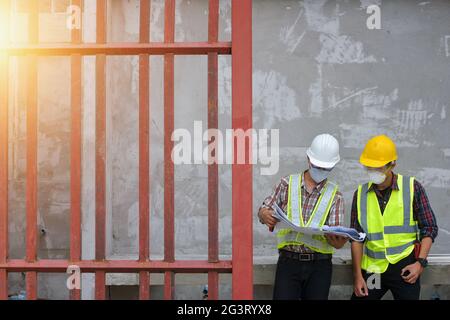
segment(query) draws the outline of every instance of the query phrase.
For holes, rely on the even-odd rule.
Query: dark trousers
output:
[[[327,300],[331,283],[332,271],[332,259],[308,261],[301,261],[285,257],[279,257],[277,265],[274,287],[273,299],[276,300]]]
[[[390,264],[385,272],[381,274],[380,288],[369,289],[368,292],[369,295],[365,297],[358,297],[353,293],[351,300],[380,300],[385,294],[390,289],[395,300],[418,300],[420,297],[420,276],[414,284],[410,284],[404,281],[401,275],[401,270],[408,265],[415,263],[414,252],[411,255],[394,264]],[[368,273],[362,270],[363,276],[366,281],[370,276],[373,279],[372,273]],[[375,283],[372,279],[370,282]]]

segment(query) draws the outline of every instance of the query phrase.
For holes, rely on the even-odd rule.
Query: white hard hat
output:
[[[315,166],[323,168],[332,168],[340,161],[339,150],[339,144],[336,138],[329,134],[320,134],[314,138],[311,145],[308,149],[306,153],[309,158],[311,163]]]

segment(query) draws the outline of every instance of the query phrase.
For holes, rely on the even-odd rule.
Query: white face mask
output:
[[[319,183],[325,180],[329,175],[331,171],[326,170],[322,170],[311,166],[309,171],[310,173],[311,178],[317,183]]]
[[[370,182],[371,182],[378,185],[384,182],[386,178],[386,174],[382,172],[370,170],[367,170],[368,177]]]

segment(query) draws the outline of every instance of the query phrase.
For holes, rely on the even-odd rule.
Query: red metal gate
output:
[[[209,34],[207,42],[174,42],[175,14],[175,0],[165,0],[165,27],[164,42],[150,42],[150,18],[151,0],[140,0],[140,43],[107,43],[106,35],[107,11],[107,0],[97,0],[96,33],[96,44],[82,43],[81,29],[72,29],[72,44],[39,44],[39,24],[38,1],[29,0],[29,43],[25,45],[16,45],[9,43],[9,17],[11,10],[11,0],[0,0],[2,17],[5,27],[0,32],[0,41],[6,38],[6,43],[0,43],[0,93],[0,299],[8,299],[8,272],[25,272],[27,299],[37,299],[37,272],[54,272],[65,273],[69,265],[78,265],[82,273],[95,273],[95,299],[105,299],[106,274],[115,272],[126,273],[139,273],[140,284],[139,299],[149,299],[150,273],[164,273],[164,299],[172,299],[174,291],[174,274],[178,272],[189,273],[208,273],[209,298],[217,300],[219,273],[232,273],[232,299],[253,299],[252,269],[252,164],[232,164],[232,261],[220,261],[218,253],[218,168],[216,163],[208,166],[208,260],[202,261],[175,260],[174,235],[174,165],[171,159],[172,146],[171,135],[174,128],[174,55],[208,55],[208,128],[218,128],[218,54],[232,54],[232,128],[246,130],[252,128],[252,0],[232,0],[232,42],[218,42],[219,0],[209,0]],[[42,260],[37,257],[37,56],[71,56],[71,181],[70,260]],[[106,260],[105,244],[106,228],[105,186],[106,182],[105,166],[106,162],[106,58],[110,55],[139,55],[139,260]],[[22,260],[8,259],[8,71],[9,56],[27,56],[28,70],[27,108],[26,201],[26,257]],[[164,55],[164,257],[163,261],[149,260],[149,196],[150,190],[149,167],[149,117],[150,113],[149,92],[149,55]],[[82,89],[81,78],[82,56],[96,55],[96,105],[95,170],[95,260],[82,260],[81,249],[81,141]],[[70,295],[71,299],[81,299],[80,290],[73,289]],[[72,0],[72,4],[82,7],[83,0]]]

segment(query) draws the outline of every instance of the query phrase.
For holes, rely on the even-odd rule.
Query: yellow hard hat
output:
[[[397,156],[396,147],[394,143],[390,138],[385,135],[380,135],[371,138],[367,143],[360,157],[360,163],[368,167],[379,168],[384,166],[390,162],[396,160]]]

